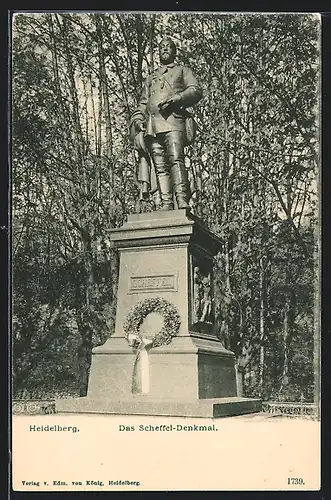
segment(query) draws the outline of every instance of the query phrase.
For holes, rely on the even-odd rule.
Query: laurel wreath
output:
[[[150,339],[152,342],[151,347],[156,347],[170,343],[174,337],[178,334],[181,322],[177,308],[170,302],[159,297],[151,297],[139,302],[131,309],[126,318],[123,327],[126,338],[128,342],[130,335],[136,336],[142,340],[140,332],[140,327],[146,317],[151,313],[158,313],[162,315],[164,324],[158,333],[156,333],[154,337]]]

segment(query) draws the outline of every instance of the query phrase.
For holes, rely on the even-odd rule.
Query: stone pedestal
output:
[[[239,414],[260,411],[261,400],[238,397],[237,390],[234,354],[223,347],[215,332],[213,291],[213,258],[220,250],[222,242],[187,209],[130,215],[127,222],[120,228],[111,231],[110,237],[120,252],[120,267],[115,331],[103,345],[94,349],[92,359],[87,397],[57,401],[57,412],[81,412],[213,417]],[[143,299],[149,297],[161,297],[172,303],[178,310],[181,322],[178,334],[169,344],[153,348],[148,352],[149,370],[149,390],[147,394],[132,394],[132,378],[136,352],[128,343],[124,335],[123,324],[131,308]],[[146,336],[154,334],[160,327],[158,322],[150,316]]]

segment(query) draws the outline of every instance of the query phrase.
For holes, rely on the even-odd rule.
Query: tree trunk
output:
[[[150,35],[150,41],[149,39],[150,47],[150,73],[153,73],[154,71],[154,49],[153,45],[154,41],[155,23],[155,15],[153,15],[152,18],[151,22]]]
[[[95,290],[96,285],[94,277],[92,249],[89,242],[87,240],[84,245],[85,249],[85,266],[87,273],[85,293],[85,303],[81,309],[79,315],[80,321],[78,325],[81,336],[81,344],[78,350],[78,358],[80,381],[79,388],[80,396],[85,396],[87,393],[89,373],[92,357],[92,333],[93,325],[91,317],[92,308],[91,299],[92,291]]]
[[[259,372],[259,394],[263,397],[264,383],[264,379],[265,357],[265,347],[264,343],[265,339],[265,308],[264,285],[264,266],[263,257],[260,257],[260,280],[259,285],[260,307],[259,329],[260,347]]]
[[[136,17],[136,29],[138,46],[137,57],[137,92],[139,93],[141,92],[142,84],[142,73],[143,51],[143,25],[141,17],[141,15],[137,14]]]
[[[288,347],[289,325],[289,300],[286,296],[286,301],[284,309],[283,330],[283,368],[281,378],[281,382],[279,392],[280,395],[288,383],[288,353],[289,345]]]

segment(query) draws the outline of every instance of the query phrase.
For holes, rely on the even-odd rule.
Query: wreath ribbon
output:
[[[148,351],[152,346],[152,340],[143,338],[139,344],[137,349],[136,356],[134,363],[132,377],[132,393],[137,394],[148,394],[150,389],[149,384],[150,380],[149,371],[149,360]]]

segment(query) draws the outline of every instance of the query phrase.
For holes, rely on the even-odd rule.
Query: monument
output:
[[[213,292],[213,276],[214,258],[222,249],[222,241],[207,228],[202,221],[190,212],[189,205],[190,194],[184,159],[184,146],[194,141],[194,121],[187,109],[202,99],[202,91],[190,68],[175,64],[176,47],[170,39],[164,39],[160,45],[160,61],[162,66],[147,78],[137,107],[130,120],[130,131],[139,156],[140,201],[148,201],[151,193],[158,191],[160,202],[159,210],[145,213],[131,214],[122,227],[111,230],[109,237],[119,250],[120,262],[115,330],[104,344],[93,349],[87,397],[56,401],[57,412],[66,412],[184,416],[191,417],[219,417],[261,411],[261,401],[257,399],[238,397],[234,354],[225,348],[217,336]]]

